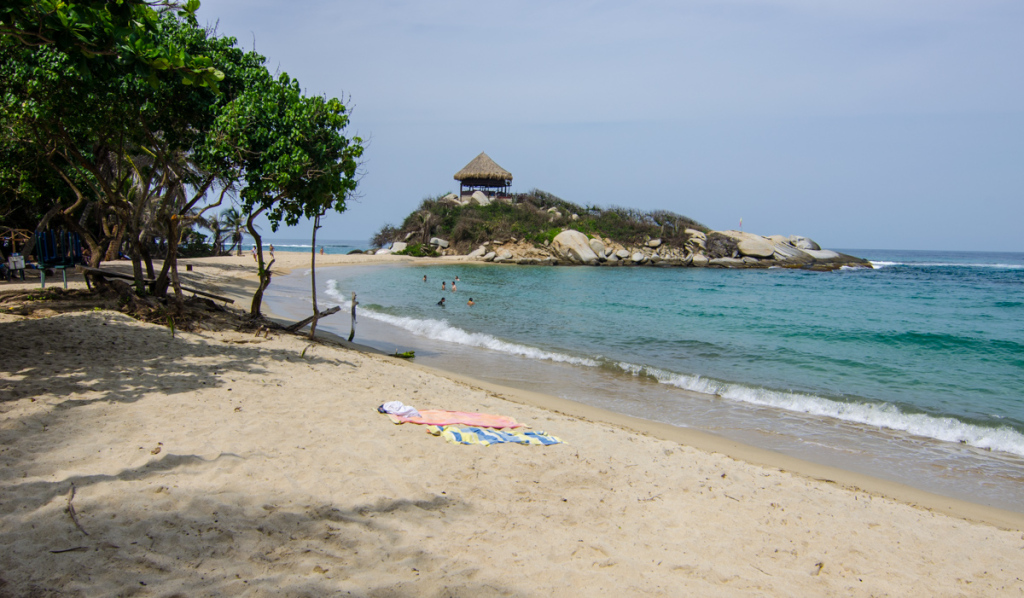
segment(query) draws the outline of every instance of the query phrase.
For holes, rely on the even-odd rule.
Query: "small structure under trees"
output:
[[[497,165],[486,153],[482,152],[461,170],[454,175],[454,179],[460,181],[460,198],[479,190],[491,197],[508,196],[513,174]]]

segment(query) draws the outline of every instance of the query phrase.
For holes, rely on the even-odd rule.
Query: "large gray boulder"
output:
[[[799,249],[806,250],[820,250],[821,248],[816,242],[806,237],[795,235],[788,237],[791,244]]]
[[[473,258],[481,258],[487,253],[486,248],[484,245],[479,246],[479,247],[468,254],[468,257]]]
[[[429,243],[437,246],[441,248],[449,248],[449,242],[445,240],[435,237],[430,239]]]
[[[825,250],[803,249],[804,252],[812,257],[817,260],[830,260],[835,259],[840,257],[839,253],[829,250]]]
[[[663,241],[659,238],[660,239],[652,239],[646,242],[647,247],[653,248],[657,248],[661,246],[662,242]]]
[[[395,242],[390,249],[394,253],[396,253],[405,250],[407,247],[407,243],[403,242]]]
[[[694,254],[691,259],[692,266],[697,267],[706,267],[709,263],[709,258],[702,254]]]
[[[487,253],[482,257],[483,261],[488,261],[486,262],[494,261],[496,257],[496,253],[493,251]]]
[[[646,256],[641,252],[634,252],[630,257],[631,261],[637,263],[641,263],[646,260]]]
[[[629,259],[631,254],[627,249],[621,249],[616,251],[614,255],[623,260]]]
[[[471,201],[478,204],[482,206],[488,206],[491,202],[490,197],[486,194],[478,190],[473,192],[471,196]]]
[[[759,258],[768,258],[773,256],[775,252],[775,244],[767,238],[757,235],[740,231],[729,230],[727,231],[720,231],[721,234],[730,238],[737,242],[737,249],[741,255]]]
[[[575,263],[592,265],[598,263],[599,258],[590,245],[589,240],[586,235],[578,231],[572,230],[567,230],[558,234],[553,240],[551,244],[552,251],[561,259]]]
[[[808,262],[812,260],[811,256],[803,251],[794,247],[787,240],[784,242],[776,242],[774,258],[781,261],[785,261]]]
[[[594,238],[589,240],[589,244],[591,248],[598,257],[604,257],[606,250],[604,243],[598,238]]]

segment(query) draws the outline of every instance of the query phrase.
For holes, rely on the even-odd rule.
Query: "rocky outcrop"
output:
[[[572,263],[592,265],[598,263],[598,257],[590,245],[589,240],[585,234],[574,230],[565,230],[553,238],[550,248],[558,259],[563,259]]]
[[[449,248],[449,242],[445,240],[435,237],[430,239],[429,243],[443,249]]]
[[[576,265],[684,267],[755,268],[781,267],[820,270],[832,270],[845,266],[870,266],[864,260],[832,251],[795,247],[794,240],[806,246],[818,245],[805,237],[792,237],[777,235],[767,237],[735,230],[702,232],[694,229],[686,229],[686,240],[682,247],[658,239],[642,241],[636,244],[622,244],[606,238],[591,238],[579,231],[567,229],[542,245],[535,245],[522,238],[497,239],[479,246],[469,254],[469,258],[498,263],[526,265]],[[441,248],[446,241],[434,237],[431,242]],[[551,218],[563,216],[556,211],[551,211]]]
[[[394,253],[406,250],[408,246],[406,242],[395,242],[390,249]]]

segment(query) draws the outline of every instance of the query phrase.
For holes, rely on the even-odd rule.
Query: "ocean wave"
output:
[[[965,422],[952,417],[940,417],[919,413],[907,413],[889,403],[864,403],[839,401],[807,394],[774,390],[727,383],[700,376],[679,374],[629,363],[619,363],[621,369],[636,376],[646,376],[661,383],[691,391],[720,396],[727,399],[755,405],[832,418],[864,425],[892,430],[952,443],[960,443],[980,448],[1024,456],[1024,434],[1008,426],[990,427]]]
[[[592,359],[573,356],[501,340],[488,334],[470,332],[451,325],[445,320],[415,318],[404,316],[397,316],[361,307],[360,316],[376,320],[408,331],[418,336],[465,346],[483,348],[502,353],[533,359],[551,361],[591,367],[596,367],[600,364]],[[332,279],[327,282],[327,294],[346,310],[352,304],[337,287],[336,281]]]
[[[881,269],[891,267],[926,268],[980,268],[991,269],[1020,270],[1024,269],[1024,265],[1020,264],[1004,263],[955,262],[903,262],[881,261],[870,261],[874,269]]]

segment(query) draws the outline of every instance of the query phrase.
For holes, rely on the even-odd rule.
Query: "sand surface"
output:
[[[936,499],[837,474],[830,483],[821,471],[770,456],[738,447],[635,422],[546,397],[461,380],[393,358],[273,333],[266,339],[231,330],[176,333],[103,310],[33,319],[0,314],[0,596],[630,596],[634,595],[1007,596],[1024,596],[1024,527],[1019,516]],[[566,440],[556,447],[450,445],[415,425],[396,425],[374,409],[390,399],[425,408],[499,413]],[[255,278],[251,257],[196,260],[186,282],[241,297]],[[323,256],[318,265],[404,260],[394,257]],[[282,268],[308,267],[308,255],[277,253]]]

